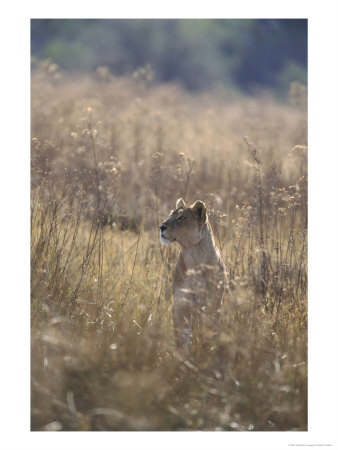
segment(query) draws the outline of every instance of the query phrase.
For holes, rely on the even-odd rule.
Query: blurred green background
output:
[[[178,82],[191,91],[207,90],[216,86],[222,86],[235,88],[248,93],[252,93],[262,89],[267,89],[282,97],[286,93],[291,82],[296,81],[307,85],[307,19],[115,19],[31,19],[31,54],[37,58],[50,58],[63,69],[72,72],[92,73],[100,66],[107,66],[113,74],[119,75],[130,74],[136,69],[149,64],[154,72],[156,82]]]

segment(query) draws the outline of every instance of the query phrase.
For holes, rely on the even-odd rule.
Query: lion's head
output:
[[[205,204],[199,200],[189,207],[187,207],[183,199],[178,199],[176,203],[176,208],[171,212],[169,216],[160,226],[160,232],[161,242],[164,244],[169,244],[176,241],[185,247],[196,245],[202,239],[203,235],[202,233],[203,227],[207,222],[207,213]]]

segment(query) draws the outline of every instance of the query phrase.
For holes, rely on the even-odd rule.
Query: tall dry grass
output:
[[[31,304],[32,351],[31,356],[31,430],[307,430],[307,123],[305,95],[300,86],[292,86],[289,103],[278,103],[267,95],[251,98],[222,91],[190,95],[175,85],[152,85],[145,70],[131,78],[116,78],[101,68],[94,77],[66,77],[49,61],[41,62],[32,75]],[[188,202],[200,199],[206,201],[217,242],[230,273],[232,292],[223,305],[221,329],[206,354],[198,347],[184,364],[176,358],[171,318],[172,278],[178,252],[177,246],[164,247],[159,243],[158,226],[182,195]]]

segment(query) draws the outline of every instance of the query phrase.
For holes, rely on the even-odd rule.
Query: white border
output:
[[[2,119],[2,175],[1,179],[2,207],[1,233],[2,247],[2,270],[1,379],[3,391],[0,422],[1,426],[0,446],[7,450],[105,449],[134,447],[138,449],[201,448],[215,446],[232,450],[243,449],[279,450],[287,448],[289,444],[330,444],[337,449],[337,341],[337,218],[338,171],[336,130],[337,126],[338,38],[338,3],[334,0],[323,0],[319,3],[306,1],[286,0],[282,2],[260,1],[232,2],[210,1],[199,4],[172,0],[165,5],[161,2],[150,1],[128,2],[84,1],[72,2],[63,0],[53,4],[43,1],[17,2],[8,4],[3,15],[1,32],[2,54],[1,80],[5,92],[5,104],[1,105]],[[55,433],[30,432],[29,313],[29,131],[29,60],[30,18],[62,18],[159,18],[163,17],[196,18],[309,18],[309,84],[310,200],[309,214],[310,234],[310,270],[309,277],[310,295],[309,428],[309,432],[185,433],[176,432],[148,433],[97,433],[93,432]]]

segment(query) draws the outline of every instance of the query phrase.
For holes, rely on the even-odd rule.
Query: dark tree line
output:
[[[249,91],[256,87],[268,87],[280,92],[288,88],[289,82],[296,81],[306,84],[307,78],[307,19],[213,19],[197,20],[175,19],[78,19],[32,19],[31,24],[31,47],[32,55],[41,58],[49,57],[63,69],[73,71],[94,71],[99,66],[106,65],[114,74],[123,75],[149,63],[156,75],[157,81],[179,81],[187,88],[193,90],[207,89],[215,84],[233,85],[243,90]]]

